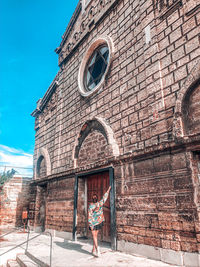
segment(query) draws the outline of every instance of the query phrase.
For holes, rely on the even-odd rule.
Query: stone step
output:
[[[7,265],[5,266],[10,267],[20,267],[19,263],[15,260],[8,260],[7,263]]]
[[[16,259],[18,264],[19,264],[20,267],[39,267],[39,265],[37,264],[26,255],[24,254],[19,254]]]
[[[34,260],[32,261],[38,264],[38,266],[43,267],[50,267],[49,264],[46,263],[41,260],[32,254],[28,252],[24,253],[32,260]]]

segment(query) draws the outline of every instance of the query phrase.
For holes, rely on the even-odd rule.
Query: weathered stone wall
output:
[[[74,180],[72,177],[71,179],[67,179],[58,181],[54,181],[48,184],[46,194],[46,219],[45,228],[48,229],[52,229],[60,231],[72,232],[73,224],[73,216],[74,194]]]
[[[6,227],[10,227],[19,226],[23,225],[22,216],[22,212],[24,208],[28,210],[29,210],[29,202],[32,195],[30,194],[31,190],[30,185],[30,180],[32,179],[27,178],[17,177],[13,177],[12,179],[5,183],[3,189],[3,193],[0,197],[1,202],[0,209],[0,225],[5,225]]]
[[[116,179],[116,196],[117,234],[118,240],[122,240],[175,250],[194,252],[200,250],[198,242],[200,230],[198,209],[199,181],[195,175],[195,164],[193,158],[193,151],[200,151],[199,130],[199,124],[195,126],[195,133],[189,121],[190,135],[195,135],[195,142],[182,134],[184,126],[180,123],[175,123],[176,115],[182,118],[186,99],[184,95],[191,94],[192,105],[188,112],[193,113],[198,119],[199,114],[195,104],[195,99],[199,100],[199,87],[192,93],[194,83],[198,83],[200,76],[200,51],[198,31],[200,24],[199,8],[194,0],[172,1],[148,1],[142,0],[116,1],[103,1],[102,11],[112,2],[112,6],[104,15],[100,16],[97,1],[91,1],[84,14],[80,13],[74,28],[78,32],[78,24],[82,25],[82,21],[88,25],[83,31],[88,30],[88,34],[79,33],[79,40],[73,39],[73,45],[71,39],[74,33],[73,28],[67,40],[60,49],[59,56],[60,72],[58,76],[58,83],[50,99],[36,119],[36,137],[34,163],[37,162],[40,149],[44,148],[48,150],[51,164],[51,175],[49,179],[62,175],[62,172],[74,173],[74,149],[80,136],[84,123],[98,117],[103,119],[113,131],[114,140],[119,148],[119,157],[114,157],[111,161],[112,151],[102,134],[92,130],[81,145],[77,160],[77,172],[94,169],[96,165],[104,159],[104,163],[98,167],[113,165]],[[78,90],[78,71],[85,53],[94,40],[103,35],[109,35],[115,47],[112,64],[101,89],[88,98],[82,97]],[[73,209],[73,186],[74,180],[67,179],[60,182],[47,181],[47,208],[46,227],[59,230],[72,231]],[[79,195],[78,210],[79,232],[84,231],[83,199]],[[79,194],[83,193],[83,184],[81,184]],[[179,132],[182,139],[177,138]]]
[[[58,173],[73,168],[73,161],[72,156],[74,144],[84,122],[96,116],[104,118],[110,125],[114,132],[121,154],[172,140],[172,132],[174,109],[178,93],[184,81],[198,62],[199,54],[199,40],[197,34],[199,22],[199,14],[194,12],[190,15],[186,15],[186,4],[177,8],[172,14],[163,19],[159,19],[160,13],[158,8],[153,8],[152,1],[120,1],[99,24],[94,27],[88,37],[63,65],[63,69],[60,76],[59,85],[48,104],[40,115],[40,124],[36,133],[35,162],[37,158],[37,152],[40,147],[46,147],[50,155],[52,167],[52,173]],[[83,99],[78,92],[78,70],[82,59],[85,52],[94,39],[103,34],[108,35],[113,39],[115,50],[113,63],[105,83],[100,91],[89,99]],[[145,28],[150,25],[151,42],[146,43]]]
[[[189,160],[184,152],[176,152],[172,154],[165,153],[145,159],[134,159],[127,163],[120,166],[115,166],[116,190],[117,197],[116,202],[118,239],[140,244],[144,244],[167,249],[187,251],[194,252],[198,252],[197,235],[199,232],[199,222],[198,215],[194,201],[194,197],[193,182],[191,178],[191,172],[188,168]]]
[[[78,198],[77,215],[77,234],[79,234],[81,236],[86,236],[87,234],[87,204],[86,199],[87,201],[86,195],[86,191],[87,193],[85,186],[85,179],[83,178],[84,179],[79,179],[79,185]]]
[[[29,199],[29,204],[28,206],[29,214],[28,218],[29,216],[29,225],[32,230],[34,228],[35,214],[36,209],[35,211],[36,192],[36,187],[31,185],[30,184]]]
[[[112,156],[112,151],[110,151],[110,148],[108,144],[107,145],[107,141],[104,136],[100,133],[96,131],[93,132],[87,136],[83,143],[79,152],[77,165],[78,167],[85,166],[94,162],[97,162],[110,156]]]

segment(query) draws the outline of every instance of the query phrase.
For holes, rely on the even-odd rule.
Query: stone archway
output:
[[[51,163],[49,153],[47,149],[45,148],[40,148],[37,156],[37,159],[35,167],[35,179],[40,178],[41,169],[42,167],[42,171],[43,175],[45,172],[45,176],[47,176],[51,175]]]
[[[104,119],[97,117],[87,121],[83,124],[77,137],[76,140],[73,153],[74,167],[75,169],[79,164],[78,159],[81,152],[82,158],[86,158],[90,153],[90,158],[94,161],[95,161],[95,157],[98,157],[98,148],[99,150],[99,156],[101,153],[104,158],[111,156],[119,156],[119,148],[114,137],[114,134],[111,128]],[[92,148],[94,153],[93,153],[91,157],[91,150]]]
[[[184,128],[183,128],[185,135],[189,136],[191,135],[195,135],[200,133],[200,78],[187,92],[184,99],[182,107],[183,111],[183,124]]]
[[[188,134],[185,117],[184,112],[190,96],[192,92],[198,85],[200,77],[200,60],[198,60],[192,69],[189,75],[186,79],[182,86],[181,90],[179,91],[177,101],[176,101],[174,117],[173,124],[173,136],[176,138],[174,139],[178,139],[182,138]]]

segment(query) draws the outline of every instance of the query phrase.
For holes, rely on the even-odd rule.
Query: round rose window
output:
[[[86,91],[90,91],[92,90],[98,85],[102,78],[105,72],[108,65],[109,59],[109,51],[108,47],[104,45],[97,48],[92,55],[88,63],[87,64],[84,76],[84,84]]]
[[[105,77],[108,71],[109,67],[111,63],[112,57],[114,50],[113,44],[110,38],[106,36],[107,37],[101,37],[94,41],[85,54],[82,61],[79,69],[78,82],[79,87],[79,91],[81,95],[86,97],[89,96],[101,88],[102,84],[104,83]]]

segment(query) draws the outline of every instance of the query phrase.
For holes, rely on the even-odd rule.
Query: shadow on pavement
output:
[[[86,250],[82,249],[82,245],[68,241],[64,240],[66,241],[62,242],[55,241],[55,244],[63,248],[68,250],[72,250],[82,253],[89,255],[91,255],[91,253]]]

